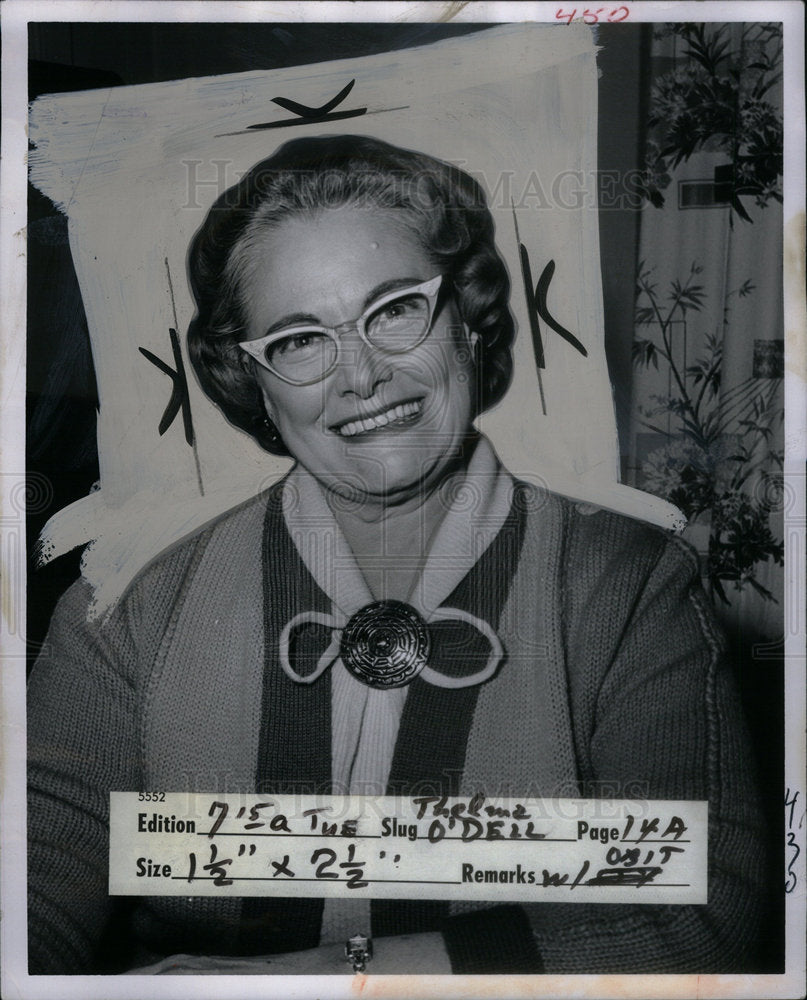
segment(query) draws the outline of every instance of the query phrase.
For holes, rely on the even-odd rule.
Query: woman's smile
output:
[[[338,331],[338,354],[322,379],[296,384],[257,363],[255,369],[268,414],[292,456],[328,488],[387,501],[418,495],[438,482],[456,458],[470,430],[473,415],[471,355],[467,335],[451,297],[435,298],[427,334],[411,349],[383,350],[357,329],[358,317],[373,316],[374,303],[410,286],[430,287],[436,268],[413,231],[391,212],[351,205],[291,218],[255,233],[252,264],[241,281],[249,341],[271,341],[291,326],[288,352],[280,363],[288,365],[288,357],[308,359],[318,329]],[[392,303],[385,324],[399,321],[407,306]]]
[[[383,431],[392,432],[404,429],[416,423],[422,411],[422,398],[398,403],[375,412],[357,416],[344,422],[339,423],[332,428],[336,433],[343,437],[360,438]]]

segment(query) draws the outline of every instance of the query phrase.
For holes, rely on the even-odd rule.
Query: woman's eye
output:
[[[314,335],[308,334],[301,334],[290,338],[286,341],[284,346],[287,351],[298,350],[302,350],[312,345],[315,338]]]
[[[424,296],[417,294],[409,294],[394,299],[382,305],[371,315],[366,324],[367,335],[375,345],[388,350],[406,350],[409,344],[423,337],[429,318],[429,308],[428,301]]]
[[[372,327],[391,328],[395,329],[399,328],[404,324],[419,322],[428,314],[428,304],[424,296],[417,295],[404,296],[383,305],[374,313],[368,325]]]
[[[272,357],[287,356],[315,351],[320,347],[324,339],[322,334],[312,331],[292,335],[279,340],[270,345],[268,349]]]
[[[380,314],[386,319],[399,319],[411,314],[413,310],[413,303],[408,300],[398,300],[385,305]]]

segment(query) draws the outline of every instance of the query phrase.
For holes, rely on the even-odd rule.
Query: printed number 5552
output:
[[[139,801],[154,802],[165,802],[165,792],[139,792],[138,797]]]

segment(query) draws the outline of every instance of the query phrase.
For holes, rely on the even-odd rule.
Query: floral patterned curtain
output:
[[[648,120],[633,349],[634,375],[630,436],[629,479],[635,485],[675,502],[691,520],[686,535],[701,552],[705,583],[729,625],[740,622],[757,637],[775,640],[782,632],[783,559],[781,470],[783,445],[782,160],[781,24],[737,24],[661,25],[654,31],[651,60],[652,88]]]

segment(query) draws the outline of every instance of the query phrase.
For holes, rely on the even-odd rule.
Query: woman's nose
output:
[[[336,373],[341,394],[353,394],[364,399],[372,397],[379,385],[389,381],[393,375],[389,355],[364,342],[356,331],[342,336],[340,358]]]

